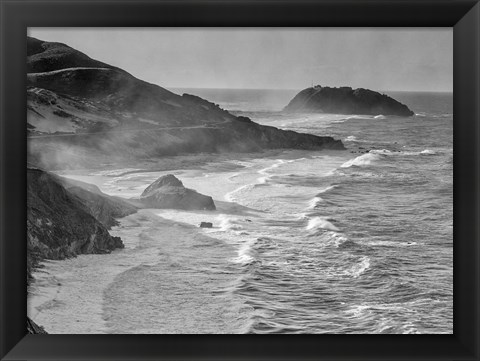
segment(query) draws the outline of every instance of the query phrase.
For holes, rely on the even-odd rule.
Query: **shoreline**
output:
[[[150,209],[140,210],[135,214],[119,219],[120,224],[110,230],[111,235],[121,237],[125,244],[125,249],[116,250],[107,255],[80,255],[75,258],[58,261],[45,260],[33,274],[35,278],[29,290],[28,314],[49,332],[60,333],[118,333],[122,331],[114,311],[108,304],[109,295],[107,291],[117,281],[128,282],[123,275],[129,272],[135,277],[145,267],[155,267],[158,253],[158,245],[171,243],[168,238],[182,238],[181,243],[191,251],[201,239],[208,239],[223,251],[230,250],[218,261],[227,269],[234,269],[237,274],[247,258],[248,245],[256,242],[251,240],[246,245],[239,243],[239,237],[230,233],[245,234],[234,230],[240,222],[261,216],[262,211],[249,208],[228,200],[228,196],[251,183],[263,185],[269,177],[268,171],[294,160],[305,160],[305,152],[283,151],[284,162],[272,155],[268,158],[230,159],[211,160],[208,164],[195,163],[196,167],[179,169],[180,177],[186,186],[211,195],[211,182],[216,183],[214,198],[218,207],[215,212]],[[116,168],[99,175],[94,169],[87,172],[71,172],[61,175],[98,185],[107,194],[125,197],[138,195],[151,180],[157,178],[156,169],[120,169]],[[199,221],[211,221],[214,225],[213,229],[198,229]],[[156,242],[148,234],[150,229],[155,229]],[[168,250],[173,254],[180,252],[176,245]],[[318,152],[308,152],[312,157],[319,156]],[[248,170],[248,178],[243,174],[241,170]],[[246,329],[242,324],[237,330]],[[178,236],[180,230],[182,237]]]
[[[121,236],[125,244],[125,249],[115,251],[107,255],[80,255],[74,258],[57,261],[48,260],[41,262],[41,266],[33,272],[34,280],[29,288],[28,305],[28,316],[35,322],[43,326],[48,333],[59,334],[83,334],[130,333],[123,328],[121,319],[127,317],[128,312],[118,314],[109,302],[112,302],[112,289],[123,289],[124,285],[116,285],[123,276],[138,269],[158,266],[159,262],[165,262],[165,257],[159,249],[167,247],[170,252],[167,258],[182,259],[181,248],[171,247],[173,240],[178,239],[184,246],[195,247],[196,243],[202,242],[218,248],[234,257],[233,249],[222,241],[208,236],[199,228],[183,223],[162,218],[155,214],[155,210],[147,209],[119,220],[120,225],[112,228],[111,235]],[[144,329],[142,333],[163,333],[162,330],[154,328],[149,331]],[[156,238],[149,236],[149,229],[154,229]],[[129,303],[118,306],[125,310]],[[137,327],[132,332],[138,333]]]

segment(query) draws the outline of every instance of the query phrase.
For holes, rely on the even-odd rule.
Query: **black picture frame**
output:
[[[318,360],[479,360],[479,263],[479,176],[480,28],[480,4],[473,0],[346,0],[326,1],[262,0],[226,1],[206,0],[148,1],[120,0],[114,1],[0,0],[1,47],[0,198],[1,265],[0,302],[0,359],[8,360]],[[177,335],[26,335],[26,95],[26,30],[32,26],[103,26],[107,27],[134,26],[184,26],[357,27],[453,27],[454,31],[454,335],[202,335],[195,336]]]

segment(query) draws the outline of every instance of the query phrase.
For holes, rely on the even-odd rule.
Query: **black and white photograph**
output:
[[[453,334],[453,28],[337,28],[161,27],[155,28],[29,27],[27,33],[27,196],[27,324],[29,333],[68,334]]]

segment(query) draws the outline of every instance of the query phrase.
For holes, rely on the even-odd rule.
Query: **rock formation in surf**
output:
[[[284,109],[284,111],[291,112],[304,112],[342,114],[384,115],[411,116],[415,114],[407,106],[386,95],[370,90],[361,88],[353,89],[350,87],[340,87],[338,88],[324,87],[318,85],[313,87],[302,90],[294,97]]]
[[[344,149],[342,142],[333,138],[298,133],[260,125],[245,117],[238,117],[214,104],[194,95],[177,95],[159,86],[140,80],[123,70],[90,58],[86,55],[64,44],[46,42],[28,37],[27,48],[27,103],[28,157],[30,163],[47,169],[85,167],[110,162],[134,162],[155,157],[201,152],[248,152],[274,148],[321,149]]]
[[[185,210],[216,210],[212,197],[201,194],[193,190],[185,188],[182,182],[172,174],[167,174],[169,175],[162,176],[146,188],[140,197],[140,202],[147,207],[156,208],[178,209]]]

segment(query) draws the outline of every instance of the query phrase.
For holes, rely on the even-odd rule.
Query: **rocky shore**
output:
[[[123,205],[122,213],[118,213],[121,203],[112,204],[108,196],[78,189],[69,190],[60,182],[59,178],[39,169],[27,168],[27,278],[31,279],[31,271],[42,259],[53,259],[57,260],[73,257],[79,254],[98,254],[109,253],[116,248],[123,248],[123,243],[120,238],[111,236],[107,229],[107,225],[112,223],[110,219],[102,217],[103,214],[130,214],[136,212],[135,207]],[[105,224],[99,221],[97,217],[104,219]]]
[[[160,177],[146,188],[139,199],[130,200],[106,195],[95,185],[59,176],[37,168],[29,167],[27,171],[27,287],[32,280],[32,274],[42,260],[62,260],[84,254],[105,254],[125,246],[120,237],[112,236],[109,232],[110,228],[119,224],[118,219],[137,212],[140,208],[166,208],[188,210],[215,210],[216,208],[212,198],[190,189],[185,188],[180,180],[171,174]],[[46,333],[44,329],[27,317],[27,333]]]

